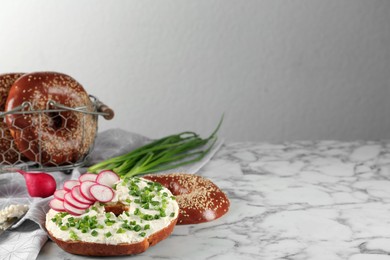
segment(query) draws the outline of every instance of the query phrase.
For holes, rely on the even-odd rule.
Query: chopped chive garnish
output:
[[[109,219],[105,219],[104,221],[107,226],[111,226],[117,221]]]
[[[70,234],[70,238],[73,240],[79,240],[79,238],[74,231],[71,230],[69,233]]]
[[[118,234],[124,233],[127,231],[121,228],[119,228],[116,233],[120,233]]]
[[[158,206],[160,203],[161,202],[155,201],[151,201],[150,203],[154,206]]]
[[[59,228],[63,231],[65,231],[69,229],[69,227],[68,226],[64,225]]]
[[[139,231],[142,229],[140,225],[139,226],[138,224],[134,226],[134,231],[138,232]]]

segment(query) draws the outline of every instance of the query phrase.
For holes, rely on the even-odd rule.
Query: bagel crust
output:
[[[145,251],[150,247],[165,239],[172,233],[174,228],[177,221],[177,218],[168,225],[168,226],[157,232],[140,242],[132,243],[123,243],[115,245],[98,243],[94,243],[78,241],[64,241],[56,238],[52,233],[48,232],[50,238],[61,248],[65,251],[72,254],[82,255],[89,256],[115,256],[128,255],[139,254]]]

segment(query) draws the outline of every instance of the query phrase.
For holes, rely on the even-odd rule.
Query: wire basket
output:
[[[19,169],[34,171],[67,171],[75,168],[84,166],[88,162],[88,157],[93,148],[98,128],[98,117],[101,116],[107,120],[114,118],[114,111],[95,97],[89,94],[92,105],[92,110],[88,106],[74,107],[69,107],[51,100],[46,103],[46,108],[40,110],[34,109],[30,102],[25,102],[21,105],[10,111],[0,112],[0,150],[2,150],[0,156],[0,172],[10,172]],[[59,127],[53,133],[71,131],[65,127],[75,113],[81,119],[79,123],[81,127],[81,131],[78,136],[79,142],[74,141],[80,148],[80,153],[76,158],[72,157],[71,159],[58,163],[53,160],[47,159],[43,160],[43,154],[48,153],[44,151],[44,135],[43,126],[47,127],[47,123],[43,123],[49,117],[52,124],[59,124]],[[35,152],[34,160],[26,159],[26,150],[20,151],[20,147],[17,146],[14,137],[9,130],[16,127],[16,119],[27,116],[31,116],[35,121],[34,125],[36,129],[37,137],[28,141],[28,149],[33,147]],[[19,138],[23,137],[23,134],[28,135],[30,126],[23,127],[18,127],[20,134]],[[15,118],[12,122],[12,127],[8,129],[5,119],[7,115],[11,115]],[[86,125],[87,117],[92,118],[96,124]],[[58,122],[65,122],[62,125]],[[77,145],[75,149],[79,149]],[[27,151],[31,152],[32,149]]]

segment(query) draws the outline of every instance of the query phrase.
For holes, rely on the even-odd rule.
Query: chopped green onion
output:
[[[73,240],[79,240],[79,238],[73,230],[72,230],[68,233],[70,234],[70,238]]]
[[[127,231],[121,228],[119,228],[116,233],[121,234],[126,232]]]
[[[63,231],[65,231],[69,229],[69,227],[65,225],[66,226],[62,226],[59,228]]]
[[[115,220],[105,219],[104,221],[107,226],[112,226],[116,221]]]
[[[151,201],[150,204],[152,204],[153,206],[157,206],[161,203],[160,202],[156,201]]]
[[[142,229],[140,225],[139,226],[138,224],[134,226],[134,231],[138,232],[139,231]]]

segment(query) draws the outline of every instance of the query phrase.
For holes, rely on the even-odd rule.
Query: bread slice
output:
[[[61,248],[68,253],[87,256],[116,256],[137,254],[141,253],[145,251],[150,247],[165,239],[172,233],[177,221],[177,217],[171,221],[169,225],[145,238],[143,241],[129,244],[123,243],[115,245],[109,244],[102,244],[86,242],[78,241],[64,241],[56,238],[52,233],[48,231],[49,237]]]

